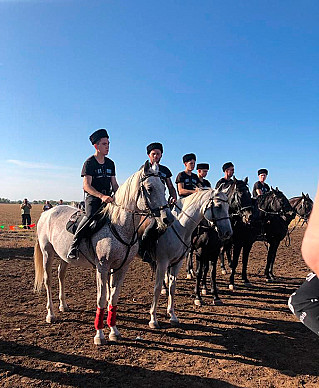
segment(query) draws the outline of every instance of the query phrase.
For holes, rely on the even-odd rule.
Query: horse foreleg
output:
[[[96,330],[96,334],[94,338],[94,344],[98,345],[102,345],[106,343],[106,339],[103,330],[103,323],[105,311],[106,301],[106,294],[108,274],[105,268],[97,267],[96,271],[97,291],[97,308],[95,320],[94,324]]]
[[[203,270],[202,283],[202,289],[201,291],[202,295],[207,295],[207,276],[209,269],[209,261],[205,257]]]
[[[128,267],[126,264],[123,268],[117,271],[113,274],[111,274],[110,278],[109,287],[110,285],[108,304],[108,309],[107,324],[110,329],[109,339],[112,341],[117,341],[120,337],[119,331],[116,326],[116,315],[118,300],[121,289]]]
[[[192,279],[194,275],[193,262],[193,250],[191,250],[186,257],[186,261],[187,279]]]
[[[168,302],[167,313],[170,317],[170,323],[173,325],[178,325],[179,321],[176,315],[175,316],[174,305],[174,299],[176,288],[176,286],[177,276],[182,265],[182,260],[180,260],[177,264],[172,266],[170,270],[169,285],[169,293]]]
[[[219,255],[221,266],[221,271],[223,275],[226,275],[227,273],[225,266],[224,255],[224,249],[223,247],[220,251]]]
[[[161,328],[160,327],[157,320],[156,312],[158,303],[165,274],[165,273],[167,269],[167,263],[158,262],[157,264],[155,278],[154,292],[153,299],[150,311],[150,316],[149,327],[155,329]]]
[[[59,291],[59,302],[60,300],[59,310],[62,312],[66,312],[70,310],[66,302],[65,293],[65,278],[66,272],[68,265],[68,263],[63,260],[61,260],[61,261],[58,268]]]
[[[196,276],[195,296],[194,304],[198,306],[201,306],[202,304],[202,300],[201,296],[200,289],[201,284],[203,275],[204,259],[202,256],[196,256],[197,267]]]
[[[230,290],[234,290],[235,285],[234,284],[234,280],[236,272],[236,269],[238,265],[239,255],[240,257],[241,245],[239,244],[234,244],[233,252],[232,269],[230,278],[229,287]]]
[[[218,258],[218,254],[216,254],[216,255],[211,261],[212,264],[211,269],[211,274],[210,272],[211,278],[211,291],[214,296],[214,304],[217,305],[222,305],[223,303],[220,299],[218,293],[218,289],[216,279],[217,262]]]
[[[245,286],[249,286],[248,287],[251,285],[248,279],[247,274],[248,261],[250,252],[252,245],[253,244],[245,244],[243,247],[242,267],[242,279],[244,282]]]
[[[280,242],[279,238],[278,240],[272,239],[270,242],[267,258],[267,262],[266,266],[265,271],[266,280],[269,281],[275,280],[275,275],[274,277],[273,270],[274,262],[275,260],[278,247],[279,247]]]
[[[56,321],[56,317],[54,313],[52,298],[52,291],[51,287],[52,283],[52,267],[54,256],[52,249],[46,247],[43,251],[43,259],[44,277],[43,277],[46,290],[47,294],[47,307],[46,305],[47,311],[46,322],[48,323],[52,323]]]

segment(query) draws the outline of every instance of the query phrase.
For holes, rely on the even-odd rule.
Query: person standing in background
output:
[[[32,205],[28,201],[26,197],[20,207],[21,210],[22,224],[24,227],[24,229],[30,229],[31,219],[31,211]]]

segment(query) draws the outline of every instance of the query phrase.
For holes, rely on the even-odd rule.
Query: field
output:
[[[291,237],[291,246],[280,245],[275,265],[276,283],[266,283],[262,276],[265,265],[266,247],[262,242],[257,242],[253,247],[247,272],[253,287],[245,289],[237,276],[238,289],[231,293],[227,287],[227,278],[218,271],[218,283],[224,306],[214,306],[210,296],[205,297],[205,304],[201,308],[194,306],[193,280],[185,280],[185,271],[183,267],[179,277],[176,300],[176,311],[181,323],[180,327],[171,327],[165,315],[166,298],[162,296],[159,312],[162,330],[153,330],[148,327],[149,309],[152,297],[152,274],[148,266],[139,260],[134,261],[128,273],[122,290],[118,311],[118,327],[123,337],[122,341],[97,348],[93,345],[96,290],[94,271],[70,267],[67,276],[67,294],[71,312],[58,315],[58,323],[51,325],[45,323],[46,296],[44,290],[39,294],[33,294],[33,248],[36,231],[22,230],[14,231],[0,230],[0,387],[7,387],[232,387],[319,387],[319,339],[295,319],[287,307],[288,297],[302,282],[308,271],[301,258],[300,249],[304,228],[297,227]],[[0,205],[0,224],[20,224],[19,205]],[[56,275],[54,276],[53,295],[56,310],[58,306],[58,288]],[[41,205],[35,205],[32,211],[32,222],[36,222],[41,212]],[[52,269],[56,273],[58,260]]]

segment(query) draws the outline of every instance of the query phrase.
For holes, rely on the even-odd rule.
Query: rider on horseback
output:
[[[167,186],[169,193],[170,198],[170,202],[173,203],[177,200],[177,196],[176,191],[171,180],[172,174],[170,170],[165,166],[160,164],[163,152],[163,144],[155,142],[148,145],[146,149],[151,164],[157,163],[159,170],[159,175],[163,183]],[[152,219],[145,229],[141,239],[139,247],[139,254],[142,258],[144,262],[152,263],[154,254],[154,248],[159,237],[156,223],[154,219]]]
[[[270,187],[265,182],[266,179],[268,174],[268,170],[266,169],[259,169],[258,172],[258,176],[259,180],[254,184],[252,194],[255,199],[258,195],[261,195],[266,193],[270,191]]]
[[[198,163],[196,167],[197,171],[197,175],[199,179],[199,187],[203,188],[203,189],[207,188],[211,188],[211,185],[209,181],[203,178],[205,178],[206,177],[209,170],[209,164],[207,163]]]
[[[85,192],[85,209],[86,215],[81,221],[77,228],[75,235],[67,256],[70,259],[77,259],[79,254],[79,245],[81,238],[87,235],[92,218],[99,209],[102,203],[109,203],[114,201],[111,195],[117,191],[118,185],[115,175],[115,165],[113,161],[107,157],[109,150],[109,135],[105,129],[99,129],[92,134],[89,138],[95,149],[95,153],[85,161],[82,170],[81,175],[83,178],[83,188]]]
[[[185,166],[185,170],[179,173],[176,178],[176,181],[178,193],[181,198],[184,198],[198,191],[198,186],[199,188],[200,181],[197,175],[192,172],[195,166],[196,158],[195,154],[190,153],[183,156],[183,162]]]
[[[234,166],[232,162],[226,162],[222,167],[222,169],[224,173],[225,174],[223,178],[221,178],[216,184],[215,186],[216,190],[219,186],[223,185],[223,188],[228,188],[233,182],[232,176],[234,175]]]

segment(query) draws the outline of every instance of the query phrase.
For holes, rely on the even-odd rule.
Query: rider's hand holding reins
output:
[[[113,202],[114,199],[112,197],[105,195],[103,195],[99,198],[103,201],[102,202],[106,203],[110,203]]]

